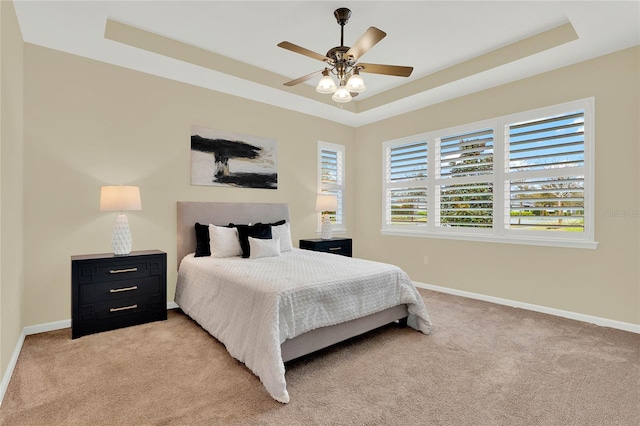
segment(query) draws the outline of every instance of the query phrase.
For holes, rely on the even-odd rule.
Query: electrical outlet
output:
[[[423,259],[423,263],[426,265],[430,264],[429,263],[429,257],[425,255]]]

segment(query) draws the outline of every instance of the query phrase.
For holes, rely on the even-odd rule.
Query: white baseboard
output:
[[[14,370],[26,336],[29,335],[52,331],[71,327],[71,319],[67,319],[65,320],[57,321],[48,323],[24,327],[22,332],[12,354],[10,361],[0,383],[0,406],[1,406],[7,389]],[[167,309],[176,309],[180,307],[174,302],[167,302]]]
[[[0,407],[3,400],[15,367],[26,336],[25,331],[23,330],[15,347],[13,352],[9,363],[3,375],[2,380],[0,383]]]
[[[566,318],[621,330],[640,334],[640,324],[635,324],[588,315],[532,304],[516,301],[460,290],[428,284],[417,282],[413,282],[416,287],[467,298],[475,299],[502,305],[519,308]]]
[[[66,319],[68,320],[64,320],[24,327],[24,335],[29,335],[58,330],[71,327],[71,319]]]

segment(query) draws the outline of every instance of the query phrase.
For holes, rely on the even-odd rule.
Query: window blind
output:
[[[584,166],[584,110],[547,118],[509,125],[509,169],[513,172]]]
[[[483,129],[477,131],[451,136],[447,136],[440,139],[439,149],[440,153],[440,167],[439,178],[451,178],[469,176],[475,176],[491,174],[493,170],[493,129]]]
[[[342,162],[341,153],[335,150],[321,149],[321,177],[322,183],[340,185],[342,184]]]
[[[408,181],[420,179],[427,177],[427,144],[425,140],[420,142],[413,143],[391,148],[389,154],[389,165],[387,173],[389,182]]]

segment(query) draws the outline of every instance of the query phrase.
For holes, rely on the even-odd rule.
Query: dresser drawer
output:
[[[151,277],[112,281],[80,284],[80,297],[79,302],[81,305],[103,301],[109,301],[135,297],[141,297],[161,294],[163,284],[158,276]]]

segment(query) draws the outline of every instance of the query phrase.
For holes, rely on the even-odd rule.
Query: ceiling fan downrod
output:
[[[339,8],[334,11],[334,15],[338,23],[341,27],[341,37],[340,46],[344,46],[344,28],[345,24],[347,24],[352,12],[347,8]]]

